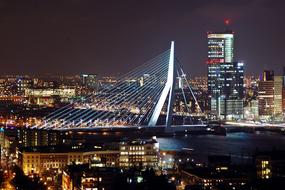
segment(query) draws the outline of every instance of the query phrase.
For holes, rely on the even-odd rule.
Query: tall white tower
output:
[[[149,127],[153,127],[156,126],[157,122],[158,119],[164,104],[167,98],[167,96],[169,97],[168,100],[167,110],[166,121],[166,127],[171,127],[172,122],[173,104],[174,98],[175,82],[176,76],[174,58],[174,41],[172,41],[171,44],[170,54],[169,58],[168,67],[168,71],[167,80],[164,88],[156,105],[152,115],[148,124]]]

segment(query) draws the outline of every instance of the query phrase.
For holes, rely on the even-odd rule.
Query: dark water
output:
[[[213,154],[221,154],[226,155],[231,154],[233,162],[247,162],[251,161],[250,155],[254,154],[256,150],[264,150],[281,149],[285,150],[285,136],[280,134],[268,132],[257,132],[255,133],[231,133],[226,136],[203,135],[199,136],[172,137],[166,138],[159,138],[157,139],[160,144],[160,148],[163,150],[180,150],[185,147],[194,149],[192,153],[193,157],[197,160],[201,162],[207,162],[207,156]]]

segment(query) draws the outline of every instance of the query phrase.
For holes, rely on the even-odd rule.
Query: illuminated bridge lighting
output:
[[[87,128],[91,128],[103,126],[108,126],[112,127],[117,126],[149,126],[154,127],[157,123],[158,118],[162,113],[166,118],[166,125],[171,126],[174,97],[173,92],[177,83],[182,92],[185,105],[187,109],[187,114],[190,114],[183,86],[187,86],[195,101],[195,104],[200,112],[202,112],[192,90],[186,78],[186,75],[181,68],[177,59],[174,55],[174,42],[172,42],[171,49],[165,51],[157,56],[119,78],[116,84],[112,88],[102,90],[75,101],[64,107],[59,109],[47,116],[41,124],[35,127],[43,128],[62,129]]]

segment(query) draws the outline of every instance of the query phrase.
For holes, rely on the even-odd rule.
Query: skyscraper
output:
[[[234,62],[234,33],[230,31],[219,33],[208,33],[208,59],[207,63],[208,65],[208,92],[209,96],[210,108],[211,112],[221,119],[229,119],[238,118],[242,117],[243,113],[243,98],[244,94],[243,81],[244,72],[243,74],[244,67],[243,63],[239,62]]]
[[[231,31],[225,31],[227,32],[217,33],[208,33],[208,62],[213,63],[229,63],[233,62],[233,58],[234,56],[233,52],[234,42],[234,33]]]
[[[266,118],[274,114],[274,72],[272,71],[264,71],[260,77],[260,81],[258,83],[258,98],[259,116],[262,118]]]
[[[283,76],[274,76],[274,114],[277,115],[282,113],[283,112],[282,107],[282,99],[283,83]]]
[[[274,79],[274,71],[272,70],[264,70],[260,78],[260,81],[273,81]]]

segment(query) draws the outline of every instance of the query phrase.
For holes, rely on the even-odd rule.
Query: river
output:
[[[252,159],[246,158],[241,159],[241,156],[248,157],[245,155],[250,155],[254,154],[256,150],[271,150],[275,148],[285,150],[285,136],[281,134],[269,132],[243,133],[230,133],[226,136],[204,135],[190,135],[182,137],[177,137],[157,138],[161,150],[180,150],[183,148],[189,148],[194,149],[192,153],[193,157],[200,162],[206,162],[208,155],[216,154],[220,154],[227,155],[232,154],[232,162],[247,162]]]

